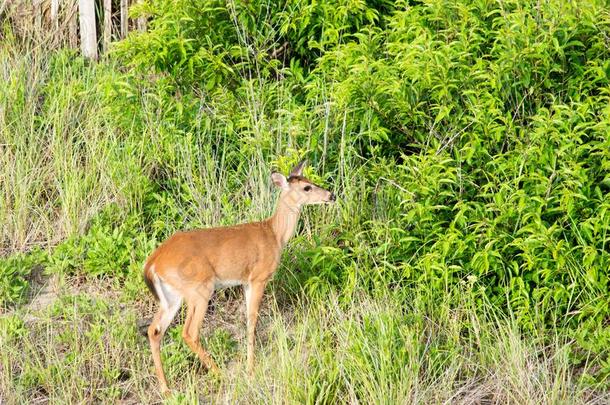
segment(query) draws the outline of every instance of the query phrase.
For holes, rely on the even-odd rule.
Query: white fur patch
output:
[[[154,267],[151,267],[151,272],[153,276],[153,284],[159,298],[160,306],[162,313],[161,318],[157,327],[157,333],[163,333],[168,327],[178,311],[182,302],[182,296],[172,287],[161,279],[154,271]]]
[[[245,283],[241,280],[228,280],[216,279],[214,285],[215,289],[219,289],[231,287],[241,285]]]
[[[150,271],[153,276],[153,284],[159,298],[161,308],[164,310],[173,310],[176,306],[179,307],[182,301],[182,297],[175,289],[165,282],[155,273],[154,269],[154,265],[152,265]]]

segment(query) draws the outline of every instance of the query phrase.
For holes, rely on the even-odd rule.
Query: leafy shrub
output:
[[[432,0],[423,2],[347,1],[311,2],[221,2],[150,0],[133,9],[152,18],[147,33],[135,33],[117,45],[111,63],[91,93],[104,100],[105,124],[117,131],[108,168],[113,178],[126,182],[116,206],[97,216],[89,228],[58,246],[49,259],[51,271],[115,276],[136,292],[141,263],[156,243],[177,229],[257,219],[269,213],[272,193],[265,183],[270,165],[286,168],[304,150],[325,178],[317,179],[334,186],[341,200],[335,208],[304,214],[303,234],[285,256],[299,272],[289,280],[291,293],[303,289],[319,299],[338,289],[347,303],[359,292],[407,301],[416,290],[434,312],[436,303],[468,300],[476,312],[490,304],[512,316],[526,335],[557,326],[577,341],[571,360],[579,364],[593,353],[597,358],[596,378],[602,380],[608,376],[607,321],[610,316],[608,232],[610,228],[610,91],[610,20],[604,2],[528,1],[479,2]],[[330,359],[312,359],[314,394],[332,398],[342,382]],[[382,335],[384,347],[395,352],[394,342],[410,342],[392,318],[386,335],[372,319],[362,322],[369,336]],[[4,285],[18,297],[25,283],[18,266],[10,264]],[[384,354],[356,344],[348,349],[355,357],[385,362]],[[320,345],[329,346],[334,336],[322,333]],[[387,369],[392,376],[401,370]]]
[[[40,249],[36,249],[28,253],[19,254],[0,259],[0,307],[18,303],[25,298],[29,283],[29,277],[36,267],[41,267],[46,263],[47,257],[46,253]]]
[[[608,49],[603,45],[609,22],[601,7],[593,1],[584,7],[569,6],[560,1],[548,2],[539,8],[536,2],[520,1],[499,4],[432,1],[415,7],[403,6],[382,21],[386,29],[366,27],[359,31],[352,40],[339,44],[322,55],[314,72],[310,92],[318,97],[321,91],[332,95],[339,115],[345,109],[349,112],[348,129],[364,138],[360,147],[367,149],[367,143],[382,144],[383,148],[374,149],[374,153],[397,156],[405,149],[415,152],[429,148],[444,149],[456,143],[472,145],[465,153],[468,161],[479,165],[482,159],[501,153],[519,142],[520,133],[530,127],[533,118],[542,110],[552,110],[554,106],[592,101],[592,119],[607,96],[597,95],[608,84]],[[329,89],[320,83],[329,83]]]
[[[131,216],[124,220],[117,219],[111,206],[104,213],[96,218],[85,235],[71,238],[58,246],[50,257],[47,271],[66,274],[82,273],[90,277],[111,276],[123,279],[136,270],[139,276],[143,262],[149,252],[151,244],[146,234],[140,231],[136,217]],[[117,220],[121,221],[119,225],[115,225]]]
[[[610,21],[600,2],[592,1],[575,6],[561,1],[484,3],[436,1],[412,5],[358,2],[286,3],[276,17],[273,7],[254,2],[220,10],[195,10],[186,5],[168,11],[164,2],[155,3],[158,26],[121,44],[118,53],[139,72],[164,72],[183,90],[177,98],[172,92],[163,93],[166,106],[180,105],[190,112],[170,115],[182,130],[179,142],[227,128],[220,139],[227,152],[243,151],[246,158],[255,151],[269,159],[275,155],[269,133],[285,126],[300,134],[285,139],[307,147],[328,173],[342,183],[347,200],[340,207],[341,221],[336,232],[320,225],[321,237],[305,250],[292,251],[301,272],[297,277],[310,294],[323,295],[337,287],[348,297],[358,288],[374,294],[390,290],[425,289],[433,300],[465,285],[471,286],[475,302],[490,302],[499,308],[509,308],[525,331],[558,324],[574,332],[585,322],[594,333],[601,331],[608,316],[608,270],[610,263],[607,248],[610,142],[608,137],[610,64],[606,38],[610,33]],[[285,42],[295,58],[283,66],[266,58]],[[170,194],[158,194],[172,213],[174,200],[195,197],[172,185]],[[231,68],[192,58],[198,51],[215,55]],[[149,63],[157,55],[181,55],[177,62]],[[185,53],[154,48],[155,44],[169,48],[184,41]],[[251,109],[265,117],[264,125],[252,119]],[[213,113],[197,116],[193,111],[203,105]],[[186,73],[174,67],[200,66]],[[203,89],[205,103],[193,98]],[[134,86],[147,86],[135,75]],[[606,357],[600,345],[593,350]],[[218,27],[210,32],[208,23]]]
[[[252,70],[256,70],[258,75],[268,78],[282,67],[281,59],[294,67],[312,65],[316,58],[327,49],[332,48],[363,27],[378,21],[380,13],[390,13],[393,9],[392,2],[384,1],[367,2],[362,0],[335,0],[323,2],[306,2],[291,0],[278,2],[256,1],[227,3],[219,1],[185,1],[151,0],[132,8],[133,16],[152,16],[147,32],[132,35],[118,45],[115,51],[122,60],[142,72],[168,75],[171,81],[181,88],[193,86],[210,92],[217,86],[236,87],[241,78],[252,77]]]

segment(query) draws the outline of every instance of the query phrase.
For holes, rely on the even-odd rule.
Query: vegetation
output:
[[[203,343],[222,366],[220,376],[206,375],[180,337],[180,322],[171,327],[162,350],[169,380],[175,384],[171,402],[377,403],[608,403],[610,382],[610,15],[604,1],[398,1],[333,0],[322,2],[284,1],[148,0],[132,8],[133,16],[148,15],[148,32],[132,33],[96,64],[67,49],[50,50],[27,38],[16,38],[5,21],[0,46],[0,242],[0,402],[17,403],[45,400],[56,402],[160,402],[147,341],[138,331],[138,322],[152,313],[154,304],[141,279],[142,263],[154,247],[175,230],[235,223],[263,218],[272,212],[276,198],[268,176],[273,168],[285,171],[305,154],[311,161],[307,176],[338,194],[338,205],[304,212],[296,239],[292,240],[268,292],[257,345],[257,375],[249,381],[245,373],[245,323],[240,311],[241,291],[218,292],[204,326]],[[41,309],[31,305],[40,271],[57,281],[58,298]]]

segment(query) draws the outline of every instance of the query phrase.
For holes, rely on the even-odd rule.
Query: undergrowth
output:
[[[218,379],[203,375],[179,337],[179,325],[170,331],[163,349],[170,381],[179,381],[176,402],[203,397],[221,401],[314,402],[465,402],[526,403],[605,402],[610,373],[609,213],[610,201],[610,15],[602,1],[422,1],[235,2],[148,0],[133,7],[132,15],[149,17],[148,32],[133,32],[98,63],[86,61],[71,50],[45,50],[25,38],[16,38],[4,21],[0,58],[0,304],[9,315],[3,316],[0,381],[11,402],[46,398],[56,402],[129,399],[144,403],[155,383],[148,348],[136,333],[137,307],[147,300],[140,273],[144,259],[158,244],[176,230],[230,224],[264,218],[272,212],[275,199],[269,178],[271,170],[286,171],[305,154],[312,164],[305,175],[338,195],[335,207],[306,209],[274,282],[266,335],[258,343],[260,368],[251,385],[243,377],[243,332],[208,329],[205,340],[228,369]],[[107,283],[122,305],[107,298],[94,299],[64,291],[56,304],[25,324],[33,269],[42,267],[46,273],[91,284]]]

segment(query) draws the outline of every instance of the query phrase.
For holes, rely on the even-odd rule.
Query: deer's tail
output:
[[[154,271],[153,266],[148,262],[147,262],[144,267],[144,275],[143,273],[144,280],[148,288],[154,296],[157,301],[159,300],[159,297],[157,292],[155,288],[154,281],[153,283]]]

